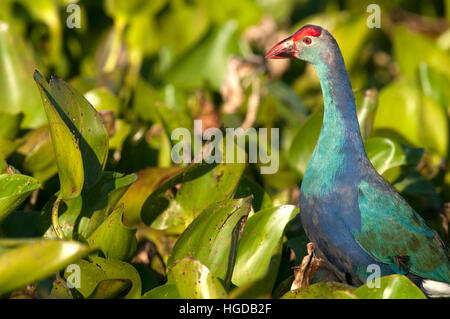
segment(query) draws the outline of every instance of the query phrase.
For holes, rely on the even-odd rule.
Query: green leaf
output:
[[[141,212],[148,197],[152,194],[155,189],[167,180],[180,172],[184,168],[175,166],[173,167],[164,168],[158,167],[153,167],[144,169],[138,172],[136,182],[131,185],[124,195],[123,195],[116,206],[124,205],[124,222],[128,225],[135,225],[139,224],[141,217]]]
[[[0,176],[0,222],[11,212],[17,207],[34,191],[40,187],[39,183],[31,177],[24,175],[11,175],[5,174]]]
[[[46,47],[48,47],[46,54],[48,55],[45,60],[49,59],[54,64],[60,65],[65,62],[62,55],[62,23],[63,19],[60,18],[59,14],[58,1],[38,0],[31,2],[27,0],[19,0],[23,6],[25,6],[33,17],[47,25],[49,32],[50,38]]]
[[[17,136],[18,133],[20,128],[20,125],[24,117],[24,113],[13,114],[2,112],[0,112],[0,137],[5,138],[12,139]]]
[[[419,78],[422,90],[427,96],[431,97],[434,101],[439,102],[445,111],[449,107],[450,101],[450,77],[446,75],[440,71],[431,67],[425,63],[421,63],[419,69]]]
[[[77,238],[80,236],[87,238],[102,224],[112,211],[118,201],[126,191],[130,185],[136,180],[136,175],[132,174],[128,175],[112,172],[104,172],[101,179],[94,188],[88,191],[84,190],[81,195],[74,198],[61,201],[59,209],[59,222],[64,234],[65,238]],[[51,223],[51,213],[53,205],[57,196],[53,196],[46,204],[41,215],[39,228],[46,238],[57,238]]]
[[[367,139],[371,134],[374,118],[376,112],[377,106],[377,100],[378,94],[377,90],[373,88],[373,89],[364,90],[363,94],[355,94],[355,98],[357,107],[357,111],[358,119],[360,125],[361,133],[363,139]]]
[[[256,182],[249,178],[245,175],[243,175],[238,185],[235,193],[234,198],[240,198],[247,197],[253,194],[252,206],[254,211],[258,211],[273,206],[272,200],[269,194]]]
[[[23,141],[21,139],[17,139],[13,140],[5,138],[0,137],[0,157],[7,158],[14,153],[18,147],[22,144]]]
[[[269,93],[275,96],[288,105],[295,111],[297,116],[298,116],[300,121],[304,119],[308,113],[308,111],[302,101],[296,93],[291,87],[284,83],[279,81],[273,81],[266,84]]]
[[[420,92],[416,86],[409,82],[399,80],[388,85],[380,92],[379,103],[374,122],[374,131],[389,131],[393,132],[409,143],[417,147],[423,147],[428,150],[435,152],[442,157],[447,156],[448,140],[448,125],[447,116],[443,108],[431,98]],[[392,106],[392,101],[395,101],[395,107]]]
[[[402,148],[400,144],[391,139],[379,137],[375,137],[369,139],[364,142],[366,153],[369,159],[376,170],[386,178],[385,173],[392,168],[404,165],[407,163],[407,157]],[[388,179],[391,181],[395,179],[394,177]],[[395,175],[398,177],[398,174]]]
[[[176,201],[178,202],[187,218],[185,221],[189,223],[203,211],[204,209],[212,204],[232,197],[235,191],[245,167],[245,163],[220,163],[207,173],[202,175],[195,179],[191,180],[184,179],[181,188],[177,194]],[[214,191],[210,190],[212,185],[214,186]]]
[[[49,126],[46,125],[29,132],[23,136],[24,143],[17,149],[17,152],[25,157],[23,164],[24,170],[31,173],[40,183],[44,183],[46,181],[58,172],[55,156],[50,134]]]
[[[87,255],[90,251],[89,247],[78,242],[55,240],[37,240],[33,241],[25,241],[23,245],[8,250],[4,253],[0,255],[0,295],[25,286],[42,279],[63,268],[75,261]],[[5,240],[0,240],[0,247],[5,244]]]
[[[428,64],[429,66],[442,71],[450,78],[450,69],[442,66],[450,65],[450,57],[447,52],[439,48],[436,42],[430,38],[423,35],[411,32],[405,27],[400,25],[395,28],[393,35],[393,44],[395,60],[398,65],[400,73],[406,76],[412,80],[415,80],[419,71],[420,64],[424,62]],[[405,48],[409,48],[406,51]]]
[[[402,275],[392,275],[380,278],[380,288],[373,287],[369,288],[367,284],[360,287],[353,292],[358,298],[365,299],[426,299],[426,298],[419,288],[406,277]]]
[[[196,259],[208,268],[212,274],[228,283],[230,279],[234,264],[239,240],[242,230],[251,207],[251,197],[234,200],[234,198],[220,203],[214,204],[204,210],[188,227],[178,239],[167,262],[169,266],[186,257],[191,257]]]
[[[104,172],[102,178],[96,186],[86,194],[82,194],[86,199],[85,207],[93,207],[93,212],[86,229],[85,236],[89,236],[107,217],[113,210],[117,206],[117,202],[121,199],[131,185],[135,182],[137,178],[136,174],[123,175],[123,174],[115,172]]]
[[[1,151],[0,154],[0,174],[2,174],[6,173],[7,168],[7,164],[3,157],[1,155]]]
[[[67,286],[66,282],[65,281],[60,279],[57,279],[53,281],[53,287],[47,299],[73,299],[73,297],[70,290]]]
[[[94,294],[97,287],[100,283],[106,280],[116,279],[125,280],[129,280],[132,284],[131,288],[125,296],[126,299],[139,299],[141,294],[141,281],[137,270],[129,264],[118,260],[110,259],[104,259],[100,257],[90,256],[91,262],[84,260],[79,260],[75,263],[80,267],[80,288],[75,288],[86,298]],[[64,275],[66,279],[71,275],[66,271]]]
[[[294,290],[288,292],[281,297],[281,299],[356,299],[354,292],[354,288],[347,285],[338,283],[330,282],[321,282],[307,287]]]
[[[132,286],[132,282],[128,279],[107,279],[99,282],[97,286],[93,292],[87,299],[112,299],[117,297],[120,295],[126,294]]]
[[[142,209],[141,217],[144,223],[156,229],[164,229],[176,226],[188,226],[205,208],[214,203],[229,199],[233,196],[242,174],[245,167],[245,163],[231,163],[209,164],[201,163],[189,166],[176,176],[173,177],[153,192],[148,198]],[[177,192],[175,197],[167,192],[175,183],[181,183],[181,189]],[[214,192],[211,191],[211,185],[214,185]]]
[[[178,292],[177,287],[175,284],[166,284],[159,286],[149,291],[142,296],[141,299],[180,299],[180,296]]]
[[[48,85],[44,78],[36,71],[34,77],[39,88],[50,125],[50,130],[60,178],[61,188],[60,196],[64,199],[71,198],[79,195],[83,187],[88,189],[95,185],[102,176],[102,170],[106,162],[108,147],[108,135],[99,115],[86,99],[77,91],[63,81],[57,78],[53,78]]]
[[[225,2],[209,1],[204,1],[208,9],[208,13],[212,20],[217,24],[221,24],[226,22],[232,19],[236,21],[240,30],[244,30],[249,27],[255,25],[259,23],[263,13],[261,6],[261,1],[245,0],[229,0]]]
[[[281,259],[282,240],[288,224],[297,214],[298,210],[292,205],[283,205],[283,206],[265,209],[248,218],[239,244],[236,262],[233,273],[232,282],[237,286],[242,286],[250,282],[255,281],[265,276],[269,273],[272,275],[267,277],[267,290],[271,291],[275,283],[277,272]]]
[[[50,126],[50,131],[52,138],[52,142],[58,168],[60,183],[60,196],[64,199],[76,197],[81,193],[84,181],[84,174],[82,158],[79,148],[79,143],[72,126],[69,128],[66,123],[64,113],[62,108],[52,95],[51,90],[47,83],[40,73],[37,70],[33,76],[40,90],[42,99]]]
[[[213,275],[207,267],[195,259],[188,257],[179,261],[171,267],[170,271],[179,294],[182,299],[212,299],[225,298],[227,295],[225,290],[218,278]]]
[[[98,111],[109,110],[113,111],[116,116],[120,114],[121,103],[120,99],[111,92],[108,88],[104,87],[99,87],[91,90],[85,93],[84,92],[84,96],[89,103]]]
[[[193,50],[188,54],[173,65],[164,78],[167,82],[184,87],[191,88],[197,88],[203,86],[207,81],[215,90],[219,89],[226,72],[227,62],[230,55],[238,52],[236,34],[237,25],[235,21],[229,21],[217,29]]]
[[[158,34],[163,44],[169,46],[174,49],[176,53],[181,55],[199,41],[206,33],[210,25],[210,16],[203,6],[204,0],[194,0],[190,1],[182,0],[175,0],[170,2],[170,9],[163,13],[160,22],[160,35]]]
[[[7,110],[8,113],[17,114],[21,112],[25,115],[22,124],[22,128],[34,128],[46,123],[45,113],[42,107],[39,92],[34,85],[31,77],[33,73],[33,69],[35,65],[32,52],[23,41],[20,36],[12,26],[0,20],[0,56],[0,105],[2,105],[2,110]]]
[[[122,221],[123,213],[123,206],[119,206],[116,210],[112,212],[109,216],[93,233],[88,239],[88,242],[91,247],[100,249],[104,254],[107,259],[127,260],[133,256],[137,246],[136,229],[131,229],[123,225]]]
[[[313,152],[319,137],[322,125],[323,112],[321,111],[310,115],[303,125],[299,128],[292,141],[291,145],[289,149],[289,163],[293,169],[295,169],[302,177],[305,172],[310,158]]]
[[[105,0],[104,3],[105,8],[105,12],[109,15],[113,17],[122,17],[127,19],[131,19],[134,15],[138,14],[144,10],[152,7],[156,4],[158,7],[165,2],[160,0],[156,1],[134,0],[125,1],[117,0]]]
[[[267,288],[267,277],[262,278],[248,283],[243,285],[244,286],[234,288],[230,293],[228,297],[230,299],[270,299],[271,295]]]

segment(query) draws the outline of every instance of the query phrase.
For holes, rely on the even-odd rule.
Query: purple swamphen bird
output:
[[[366,155],[357,117],[355,101],[351,85],[338,44],[331,34],[320,26],[306,25],[300,29],[293,35],[277,44],[267,53],[266,58],[276,59],[285,58],[295,58],[311,63],[315,69],[320,80],[324,101],[324,112],[323,123],[319,139],[309,162],[301,184],[300,203],[300,215],[305,232],[321,255],[341,273],[347,283],[358,286],[366,282],[369,275],[368,266],[374,264],[378,265],[382,276],[392,274],[403,274],[409,276],[428,296],[450,296],[450,272],[449,249],[436,232],[426,224],[423,220],[397,192],[375,169]]]

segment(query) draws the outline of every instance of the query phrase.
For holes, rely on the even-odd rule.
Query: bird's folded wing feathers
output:
[[[383,183],[370,183],[364,180],[358,185],[359,195],[359,207],[361,215],[361,231],[354,234],[356,241],[366,252],[379,261],[390,265],[395,272],[402,273],[412,273],[421,277],[449,283],[450,279],[450,270],[448,249],[434,230],[427,225],[424,221],[391,186]]]

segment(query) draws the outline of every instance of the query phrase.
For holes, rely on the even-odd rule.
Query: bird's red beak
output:
[[[273,46],[271,50],[266,54],[265,58],[272,59],[282,59],[291,58],[295,57],[295,52],[296,54],[297,49],[296,45],[292,37],[290,37],[286,39]]]

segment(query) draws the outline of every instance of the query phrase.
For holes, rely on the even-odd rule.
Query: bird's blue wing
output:
[[[412,273],[420,277],[450,283],[450,269],[448,249],[436,232],[427,225],[423,220],[391,186],[385,182],[369,183],[363,179],[358,186],[359,194],[359,207],[361,215],[361,231],[354,234],[356,241],[366,252],[379,261],[390,265],[396,273]]]

